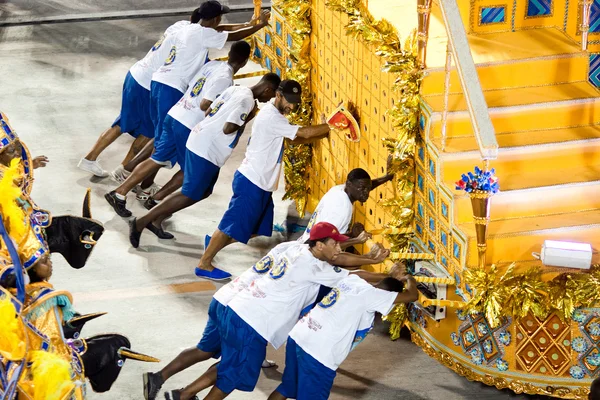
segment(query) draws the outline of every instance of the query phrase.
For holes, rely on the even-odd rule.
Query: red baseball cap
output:
[[[341,234],[335,226],[327,222],[319,222],[312,227],[310,233],[309,240],[318,240],[322,239],[331,238],[339,242],[344,242],[349,239],[349,237]]]

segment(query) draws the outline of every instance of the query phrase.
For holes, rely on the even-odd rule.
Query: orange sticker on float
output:
[[[336,109],[328,119],[327,122],[331,128],[342,132],[347,140],[354,142],[360,142],[360,128],[356,120],[348,110],[342,105]]]

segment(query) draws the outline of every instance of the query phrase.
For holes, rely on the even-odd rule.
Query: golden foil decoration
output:
[[[273,8],[277,9],[285,19],[288,26],[292,27],[290,32],[293,44],[289,51],[294,67],[283,72],[282,79],[293,79],[300,83],[302,90],[302,102],[295,111],[288,116],[291,123],[304,126],[310,125],[312,121],[312,110],[310,80],[310,73],[311,67],[309,50],[311,26],[310,18],[311,2],[306,0],[277,0],[272,3]],[[308,181],[308,174],[312,159],[312,147],[306,144],[300,145],[291,145],[287,140],[283,158],[286,192],[283,199],[290,199],[295,201],[297,211],[302,218],[305,211],[309,190]]]
[[[400,333],[402,326],[406,323],[408,316],[408,310],[406,304],[397,304],[390,313],[382,318],[383,321],[390,322],[389,332],[391,340],[396,340],[400,337]]]
[[[396,75],[394,87],[400,98],[388,112],[394,129],[393,135],[385,139],[383,144],[388,150],[392,158],[390,171],[395,173],[395,197],[384,201],[383,206],[388,208],[394,219],[386,226],[390,228],[404,228],[412,226],[413,216],[414,168],[415,142],[419,132],[419,91],[423,75],[418,62],[416,32],[411,33],[402,47],[397,30],[387,20],[374,20],[367,8],[360,0],[331,0],[326,2],[326,6],[333,10],[346,13],[349,19],[346,29],[346,33],[373,47],[376,54],[384,60],[383,71]],[[393,252],[409,252],[409,235],[386,235]],[[394,322],[391,329],[396,329]]]
[[[464,281],[473,289],[474,295],[467,304],[466,311],[472,313],[483,313],[492,327],[498,326],[503,317],[523,318],[530,313],[542,320],[552,313],[556,313],[562,321],[569,321],[575,309],[592,307],[600,301],[600,265],[594,265],[589,272],[577,272],[563,273],[548,281],[542,279],[543,268],[534,267],[522,272],[515,272],[513,262],[501,276],[497,278],[498,272],[496,265],[492,265],[488,270],[477,268],[464,271]]]
[[[492,193],[487,191],[475,190],[469,193],[469,195],[471,201],[476,232],[477,247],[478,255],[478,266],[480,269],[484,269],[486,264],[487,238],[487,230],[490,219],[490,210]]]

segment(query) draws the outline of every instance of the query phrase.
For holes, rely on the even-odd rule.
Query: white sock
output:
[[[120,194],[115,192],[115,195],[117,199],[122,200],[126,200],[126,196],[124,196]]]

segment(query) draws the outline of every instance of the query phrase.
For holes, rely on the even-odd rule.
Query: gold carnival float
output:
[[[343,183],[349,169],[360,167],[379,177],[384,171],[391,154],[397,180],[376,190],[367,203],[356,207],[354,219],[392,248],[392,258],[418,259],[413,271],[421,282],[421,301],[408,308],[398,308],[388,317],[392,339],[397,338],[402,324],[410,326],[413,341],[432,357],[464,377],[518,393],[540,394],[563,398],[586,399],[591,381],[600,375],[600,195],[600,99],[600,31],[600,1],[590,0],[575,2],[548,0],[449,0],[442,2],[397,0],[273,0],[272,26],[253,37],[254,59],[269,70],[298,81],[304,86],[302,107],[291,117],[294,122],[318,121],[321,114],[329,116],[342,109],[356,117],[359,133],[344,117],[332,118],[335,128],[329,139],[310,146],[289,146],[285,153],[286,197],[294,200],[299,213],[310,212],[332,186]],[[538,254],[546,240],[588,243],[593,251],[590,270],[543,265]]]

